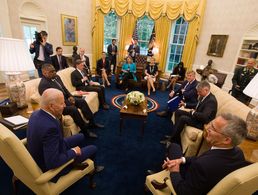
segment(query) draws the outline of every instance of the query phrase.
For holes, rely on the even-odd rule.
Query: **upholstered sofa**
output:
[[[246,120],[248,113],[251,109],[245,105],[237,100],[226,92],[221,89],[213,84],[211,84],[211,91],[215,96],[217,100],[218,104],[217,115],[221,114],[222,113],[231,113],[238,116],[243,119]],[[198,129],[190,126],[186,126],[182,132],[181,134],[181,138],[182,148],[185,155],[186,156],[194,156],[200,154],[204,151],[208,149],[206,142],[203,142],[203,130]]]
[[[40,81],[40,77],[36,79],[30,80],[26,82],[25,81],[26,93],[26,100],[29,104],[30,103],[38,104],[40,100],[40,96],[38,92],[38,86]],[[68,115],[62,117],[63,128],[64,130],[64,137],[75,134],[79,132],[79,128],[78,127],[74,122],[72,118]],[[57,72],[63,82],[65,86],[71,93],[75,95],[76,91],[75,87],[72,86],[71,79],[71,72],[75,69],[72,67],[70,67],[63,70]],[[97,112],[99,108],[99,104],[98,97],[96,92],[87,92],[89,93],[84,96],[86,96],[85,100],[86,100],[92,112],[95,113]]]

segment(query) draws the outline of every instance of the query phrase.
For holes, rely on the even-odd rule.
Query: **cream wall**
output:
[[[211,59],[214,61],[214,67],[222,72],[228,73],[227,79],[224,88],[227,89],[231,88],[231,80],[233,73],[236,61],[236,57],[240,48],[242,41],[242,39],[246,32],[254,26],[258,24],[258,0],[207,0],[207,4],[202,28],[199,43],[197,47],[197,50],[194,64],[194,68],[196,68],[200,65],[206,65],[208,60]],[[223,57],[216,57],[206,55],[211,35],[211,34],[224,34],[229,36]]]

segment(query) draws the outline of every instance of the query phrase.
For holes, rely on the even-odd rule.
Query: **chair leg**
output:
[[[14,175],[13,175],[12,179],[13,193],[15,195],[17,194],[17,185],[16,184],[18,183],[16,182],[20,180]]]

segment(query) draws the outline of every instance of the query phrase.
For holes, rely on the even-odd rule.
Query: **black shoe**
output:
[[[90,138],[98,138],[97,134],[94,133],[90,131],[89,130],[88,135]]]
[[[106,104],[102,104],[104,105],[102,106],[104,110],[108,110],[109,109],[109,105],[105,103]]]
[[[104,125],[96,123],[91,123],[89,126],[89,128],[104,128]]]
[[[164,137],[169,140],[173,137],[172,136],[166,135]]]
[[[104,166],[96,166],[95,168],[95,172],[98,173],[104,170]]]
[[[155,189],[161,190],[167,187],[166,180],[169,178],[167,177],[164,178],[164,183],[161,183],[155,180],[155,179],[151,181],[151,183]]]
[[[166,111],[162,111],[160,112],[156,112],[156,115],[162,117],[167,117],[168,116],[168,112]]]
[[[151,175],[157,173],[155,171],[151,170],[147,170],[146,173],[146,175]]]

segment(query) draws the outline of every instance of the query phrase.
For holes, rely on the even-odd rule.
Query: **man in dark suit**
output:
[[[116,65],[117,49],[116,43],[116,39],[112,39],[112,44],[108,45],[107,50],[109,56],[111,67],[113,64],[113,74],[115,74]]]
[[[87,125],[82,118],[78,110],[79,107],[87,120],[89,120],[89,127],[93,128],[96,127],[105,127],[102,125],[98,124],[94,122],[94,117],[87,103],[84,99],[80,98],[73,97],[64,85],[61,79],[56,73],[55,68],[50,64],[44,64],[42,67],[43,74],[43,78],[41,80],[39,84],[38,91],[39,89],[39,94],[42,95],[45,90],[49,88],[54,88],[59,90],[63,92],[64,97],[66,106],[63,111],[64,116],[65,115],[70,115],[73,119],[75,123],[79,126],[82,132],[85,136],[93,137],[95,138],[98,136],[94,133],[89,131]]]
[[[52,64],[54,67],[56,71],[58,71],[66,68],[69,67],[67,63],[67,61],[66,57],[62,55],[63,49],[61,47],[57,47],[56,50],[56,55],[52,56],[51,58]]]
[[[195,76],[195,72],[191,70],[192,71],[188,71],[186,75],[186,79],[179,88],[178,87],[175,91],[173,90],[171,91],[169,95],[169,99],[171,99],[177,96],[179,96],[181,99],[181,103],[180,101],[179,107],[184,106],[182,107],[189,108],[195,108],[197,104],[198,101],[197,98],[198,97],[196,87],[198,83]],[[156,114],[159,116],[164,117],[168,116],[168,110],[164,110],[166,111],[157,112]]]
[[[92,73],[91,75],[90,61],[88,56],[86,55],[85,54],[85,50],[84,48],[80,48],[79,53],[79,58],[76,58],[74,62],[75,65],[76,60],[79,59],[83,61],[84,63],[84,68],[87,76],[91,81]]]
[[[129,46],[128,51],[128,55],[132,57],[133,61],[134,63],[136,59],[136,56],[140,55],[140,47],[138,45],[138,40],[134,40],[134,42]]]
[[[107,110],[110,107],[106,104],[105,99],[105,90],[103,86],[98,85],[94,85],[95,82],[90,81],[90,80],[84,70],[84,63],[82,60],[78,59],[77,59],[75,63],[76,65],[76,70],[74,70],[71,74],[71,78],[72,84],[75,88],[76,86],[76,90],[89,91],[93,91],[98,93],[98,97],[100,104],[100,106]]]
[[[50,55],[54,54],[53,53],[53,45],[47,42],[47,37],[48,35],[46,31],[42,31],[39,33],[36,32],[35,37],[36,35],[36,41],[30,44],[30,50],[29,50],[31,54],[35,53],[34,62],[35,68],[37,69],[39,77],[41,78],[42,76],[42,71],[41,69],[43,64],[47,63],[51,63],[51,60]]]
[[[206,124],[207,124],[215,118],[217,111],[217,102],[216,98],[210,91],[210,84],[206,81],[201,81],[197,86],[197,92],[199,96],[198,98],[198,102],[195,108],[196,109],[191,109],[190,111],[180,110],[180,109],[175,112],[175,122],[170,142],[175,142],[180,144],[181,146],[181,142],[180,135],[185,126],[186,125],[195,127],[199,129],[203,129],[205,123]]]
[[[44,91],[41,98],[41,109],[34,112],[31,116],[29,120],[27,134],[27,146],[28,150],[36,162],[43,172],[56,168],[64,164],[70,160],[74,158],[76,164],[80,163],[84,161],[88,158],[93,158],[97,150],[96,146],[92,145],[86,146],[81,148],[79,147],[85,140],[83,135],[81,134],[74,135],[67,138],[63,138],[63,134],[61,125],[59,120],[61,117],[65,106],[64,97],[61,91],[56,89],[51,88]],[[71,170],[72,166],[69,166],[64,169],[55,177],[54,182],[61,176],[67,173]],[[103,170],[103,166],[101,169]]]
[[[256,60],[253,58],[252,58],[248,60],[246,67],[238,68],[235,71],[234,75],[232,79],[233,86],[232,87],[232,96],[236,98],[238,100],[247,105],[249,105],[250,102],[252,98],[244,94],[243,91],[245,88],[249,83],[255,76],[257,74],[257,70],[254,68],[256,64]]]
[[[102,52],[102,56],[97,62],[97,74],[102,77],[103,85],[104,87],[106,83],[108,87],[111,86],[111,85],[108,79],[108,75],[109,75],[111,71],[110,67],[110,63],[109,58],[106,57],[106,53],[104,52]]]
[[[170,171],[171,182],[175,191],[179,195],[202,195],[206,194],[223,178],[230,173],[249,164],[245,160],[243,153],[240,148],[237,147],[247,135],[247,130],[245,121],[231,114],[222,114],[217,117],[206,126],[206,134],[205,139],[211,147],[211,149],[197,157],[183,157],[182,151],[179,145],[173,143],[170,145],[168,158],[164,161],[163,168]],[[152,181],[153,187],[160,189],[167,186],[165,185],[161,185],[156,181]]]

